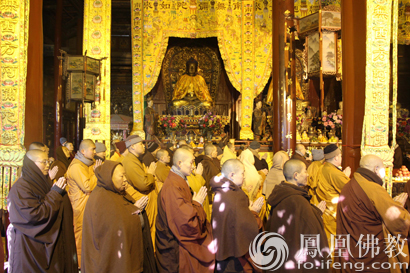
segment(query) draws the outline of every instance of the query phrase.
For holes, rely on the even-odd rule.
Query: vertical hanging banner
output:
[[[270,77],[272,68],[272,2],[265,0],[227,0],[205,1],[195,0],[183,1],[131,0],[132,32],[133,84],[133,134],[144,134],[143,125],[144,95],[148,94],[156,84],[167,48],[169,37],[188,38],[192,39],[214,37],[218,38],[218,46],[227,76],[235,89],[242,93],[241,138],[253,138],[252,127],[252,113],[254,96],[262,92]]]
[[[96,88],[96,101],[93,108],[89,103],[85,104],[85,110],[86,126],[84,130],[83,138],[101,142],[105,142],[108,154],[110,150],[110,73],[111,33],[111,0],[85,0],[84,7],[84,23],[83,46],[83,53],[87,52],[87,56],[99,59],[104,59],[101,63],[99,80],[94,83],[87,82],[87,84],[95,84]]]
[[[2,0],[0,3],[0,34],[1,38],[0,43],[1,48],[0,63],[0,90],[1,88],[0,97],[1,114],[0,125],[1,130],[0,147],[0,183],[1,187],[0,198],[0,209],[7,210],[7,196],[12,183],[14,183],[18,177],[18,167],[21,167],[25,151],[24,145],[25,121],[26,75],[27,77],[27,53],[28,37],[29,15],[30,0]]]
[[[243,1],[242,6],[242,60],[242,109],[240,139],[253,139],[254,137],[252,130],[252,120],[254,100],[254,96],[256,95],[254,83],[255,67],[254,63],[255,61],[254,54],[255,56],[254,39],[254,1]]]
[[[364,118],[361,151],[363,155],[370,154],[374,154],[382,158],[386,166],[392,166],[393,161],[394,151],[388,146],[389,124],[389,102],[390,80],[390,53],[391,31],[392,1],[388,0],[367,0],[367,22],[366,45],[366,85],[365,114]]]

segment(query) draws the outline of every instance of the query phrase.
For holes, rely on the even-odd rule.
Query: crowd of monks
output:
[[[110,160],[106,159],[106,145],[86,139],[81,142],[78,151],[74,153],[73,145],[62,137],[56,160],[49,157],[47,145],[37,142],[31,144],[24,158],[21,176],[13,185],[8,196],[9,224],[7,231],[8,247],[8,272],[172,272],[260,272],[267,268],[250,250],[255,238],[263,231],[276,233],[286,242],[288,253],[282,258],[276,242],[258,250],[275,263],[283,258],[283,262],[274,269],[278,272],[406,272],[409,255],[407,240],[410,224],[410,216],[405,204],[410,202],[404,192],[393,200],[382,186],[386,171],[382,160],[375,155],[364,155],[356,172],[352,175],[350,168],[341,169],[342,155],[337,145],[331,144],[320,150],[313,150],[312,156],[308,157],[304,146],[299,144],[291,158],[284,150],[274,154],[270,169],[265,156],[260,156],[260,145],[256,140],[238,151],[232,142],[206,143],[201,150],[194,149],[184,141],[168,145],[145,140],[135,135],[111,145]],[[400,269],[394,268],[394,263],[405,263]],[[358,270],[359,263],[367,270]]]

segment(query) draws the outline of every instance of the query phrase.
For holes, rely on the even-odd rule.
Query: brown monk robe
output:
[[[23,159],[22,175],[11,188],[8,198],[8,203],[10,223],[8,230],[10,235],[9,272],[25,273],[30,272],[78,272],[76,249],[73,226],[73,213],[70,202],[64,188],[65,181],[62,177],[54,186],[47,176],[48,166],[46,154],[40,151],[29,151]]]
[[[50,169],[53,169],[56,165],[58,168],[58,170],[56,175],[55,178],[57,180],[61,177],[63,177],[67,171],[68,167],[70,164],[70,154],[69,150],[65,147],[63,146],[59,146],[56,151],[56,156],[57,160],[51,165]]]
[[[183,149],[179,149],[175,151],[173,160],[174,164],[170,172],[158,197],[158,212],[156,224],[156,237],[155,246],[159,272],[178,272],[185,273],[194,272],[198,273],[205,272],[214,272],[214,263],[215,251],[211,253],[212,247],[212,232],[210,224],[207,220],[202,204],[206,196],[206,188],[202,187],[198,194],[193,195],[185,178],[191,174],[194,157],[191,152]]]
[[[135,135],[130,135],[125,141],[129,153],[127,154],[122,162],[128,179],[128,184],[126,190],[128,200],[134,203],[142,197],[147,195],[149,199],[145,210],[148,216],[151,233],[152,241],[155,241],[155,223],[157,212],[157,199],[158,193],[154,176],[155,172],[156,164],[154,163],[147,168],[142,164],[138,157],[145,153],[145,147],[140,137]]]
[[[215,164],[215,161],[212,159],[217,157],[217,147],[211,144],[209,144],[205,146],[205,155],[200,163],[202,163],[203,169],[202,177],[204,178],[208,192],[208,198],[211,205],[212,203],[212,191],[210,185],[210,181],[212,178],[220,173],[220,165]]]
[[[146,214],[144,213],[147,226],[143,228],[144,220],[139,208],[124,199],[125,191],[127,180],[123,166],[118,162],[107,160],[104,164],[96,169],[95,173],[98,180],[97,185],[91,194],[84,213],[82,250],[83,249],[81,272],[87,273],[98,272],[156,272],[156,268],[153,248]]]
[[[311,162],[311,161],[306,159],[305,157],[306,153],[306,149],[304,145],[302,144],[297,144],[295,149],[295,153],[292,155],[292,159],[296,159],[300,160],[305,163],[307,168],[310,166]]]
[[[267,223],[266,231],[270,232],[274,232],[282,235],[289,249],[289,258],[276,272],[331,272],[327,269],[326,264],[330,267],[331,261],[329,256],[330,252],[322,219],[322,214],[325,208],[325,202],[321,203],[318,207],[309,203],[310,197],[304,188],[307,182],[307,173],[305,164],[299,160],[291,159],[284,164],[284,173],[286,180],[274,188],[267,201],[271,206],[270,217]],[[310,263],[316,265],[324,264],[323,268],[315,268],[311,270],[308,264],[304,267],[304,263]],[[265,249],[269,248],[269,238]],[[305,235],[302,239],[301,235]]]
[[[354,264],[358,262],[362,263],[362,267],[371,270],[361,272],[375,272],[371,265],[387,263],[390,263],[392,268],[388,269],[378,268],[376,272],[405,272],[405,269],[393,268],[393,264],[399,262],[409,262],[409,255],[407,243],[407,236],[410,224],[410,215],[403,207],[406,196],[400,195],[396,202],[394,201],[382,186],[385,173],[383,162],[380,158],[374,155],[365,155],[360,162],[360,168],[355,172],[353,177],[343,188],[339,199],[337,219],[337,234],[350,234],[350,245],[345,247],[350,247],[351,256],[347,257],[341,257],[344,255],[335,255],[335,261],[342,263],[349,262]],[[393,250],[390,258],[385,251],[391,248],[387,246],[394,240],[389,240],[389,236],[395,236],[396,238],[400,235],[400,241],[392,244],[403,248],[401,253]],[[370,250],[381,250],[376,254],[366,253],[367,248],[365,247],[368,242],[372,245]],[[356,272],[348,267],[344,269],[339,272]],[[336,246],[335,254],[344,251],[339,251]]]
[[[212,219],[213,234],[217,249],[216,256],[216,272],[261,272],[260,268],[254,267],[249,255],[249,246],[262,228],[263,224],[258,214],[264,202],[264,198],[261,197],[249,208],[249,200],[247,196],[241,189],[244,177],[244,166],[238,159],[231,159],[226,161],[222,167],[222,174],[213,178],[210,183],[215,195],[213,206]]]

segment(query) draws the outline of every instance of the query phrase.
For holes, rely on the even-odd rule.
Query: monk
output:
[[[222,167],[222,174],[217,176],[212,179],[210,184],[215,194],[212,216],[212,223],[214,239],[217,243],[216,262],[216,272],[262,272],[260,269],[254,266],[249,255],[249,246],[262,228],[263,224],[258,215],[264,203],[264,197],[258,198],[254,203],[250,203],[248,197],[241,189],[243,182],[245,169],[242,163],[236,159],[228,159]]]
[[[254,155],[254,159],[255,161],[254,165],[257,170],[257,171],[266,170],[265,176],[267,174],[269,169],[268,165],[266,161],[267,157],[267,156],[266,152],[261,158],[260,153],[259,155],[261,145],[260,144],[258,141],[252,141],[249,146],[248,148],[252,153]]]
[[[318,180],[318,174],[322,167],[324,162],[324,154],[323,150],[312,150],[312,156],[313,160],[312,162],[307,169],[309,175],[307,187],[308,189],[308,193],[312,196],[311,203],[315,205],[319,203],[317,199],[316,191]]]
[[[194,193],[198,193],[201,188],[206,185],[206,183],[202,175],[203,173],[203,168],[202,163],[199,163],[196,167],[194,162],[193,169],[191,175],[187,176],[188,185]],[[203,207],[207,216],[208,221],[211,221],[211,208],[210,210],[208,195],[203,202]],[[194,150],[191,146],[187,145],[182,145],[181,148],[187,150],[193,154],[194,154]]]
[[[226,161],[230,159],[237,159],[236,153],[235,146],[233,143],[229,142],[224,148],[223,150],[223,154],[221,160],[221,167],[225,162]]]
[[[210,185],[210,181],[212,178],[220,173],[220,165],[216,165],[214,161],[213,162],[213,158],[216,158],[217,154],[217,147],[211,144],[207,144],[204,149],[205,156],[204,156],[202,161],[201,162],[203,167],[203,171],[202,175],[205,180],[208,193],[208,198],[210,203],[212,204],[212,191]]]
[[[74,230],[79,264],[81,267],[81,256],[82,234],[83,216],[87,201],[92,191],[96,185],[97,179],[94,173],[95,168],[101,165],[101,160],[94,161],[95,149],[95,145],[93,141],[89,139],[84,139],[80,144],[79,149],[69,167],[66,174],[68,189],[68,195],[70,199],[74,215]]]
[[[57,166],[57,172],[55,176],[55,179],[59,179],[60,177],[64,177],[70,164],[70,154],[69,150],[65,147],[63,146],[59,146],[56,151],[57,159],[51,166],[50,169],[52,169]]]
[[[156,163],[153,161],[147,169],[138,158],[145,153],[145,146],[142,139],[136,135],[131,135],[124,141],[129,152],[124,158],[122,162],[128,179],[128,185],[126,189],[127,195],[127,199],[134,203],[144,196],[148,196],[149,199],[146,207],[146,211],[148,218],[153,243],[155,239],[155,223],[157,212],[157,200],[158,192],[155,179]]]
[[[106,148],[105,144],[100,142],[96,142],[95,145],[96,146],[95,151],[96,153],[94,157],[95,160],[101,160],[101,162],[104,162],[106,158]]]
[[[317,207],[309,203],[310,197],[304,188],[307,184],[308,176],[306,166],[301,160],[291,159],[285,163],[283,170],[286,181],[274,187],[272,192],[267,201],[271,206],[270,216],[265,229],[269,232],[274,232],[282,235],[289,249],[289,257],[282,267],[281,267],[274,272],[331,272],[324,265],[323,268],[317,267],[312,271],[310,265],[305,267],[303,263],[307,263],[315,265],[319,264],[330,265],[331,260],[328,257],[330,253],[322,218],[323,211],[325,210],[326,202],[321,202]]]
[[[65,177],[61,178],[53,185],[48,176],[49,163],[47,154],[38,150],[32,150],[27,152],[23,160],[22,175],[12,186],[8,196],[8,203],[10,223],[8,230],[10,247],[8,272],[78,272],[78,268],[73,225],[73,212],[65,190],[66,184]]]
[[[269,197],[274,187],[284,181],[285,181],[285,178],[283,173],[283,169],[284,165],[289,159],[289,155],[284,151],[277,151],[279,152],[275,153],[272,159],[272,167],[266,177],[263,186],[263,194],[267,197]]]
[[[292,156],[292,159],[296,159],[300,160],[305,163],[307,168],[309,167],[311,163],[311,159],[310,157],[307,159],[305,158],[306,154],[306,149],[304,145],[302,144],[297,144],[295,148],[295,152]]]
[[[340,255],[343,251],[336,246],[335,253],[335,261],[340,262],[342,264],[348,261],[353,264],[360,262],[363,268],[373,268],[372,265],[390,263],[391,269],[385,266],[377,269],[377,272],[405,272],[405,268],[395,267],[400,262],[409,264],[409,254],[407,242],[407,236],[410,225],[410,215],[407,210],[403,207],[407,198],[407,193],[402,194],[393,199],[390,196],[382,186],[385,175],[385,168],[382,159],[375,155],[366,155],[361,158],[360,166],[354,174],[352,179],[344,186],[341,192],[337,209],[337,234],[350,234],[349,246],[351,255],[346,256]],[[340,272],[357,272],[347,266],[345,269],[342,265]],[[369,244],[371,247],[369,253],[365,254]],[[375,254],[373,250],[380,250]],[[402,251],[397,251],[399,247]]]
[[[126,148],[125,142],[123,141],[119,141],[121,142],[116,142],[114,145],[116,146],[116,150],[114,154],[110,159],[110,160],[115,161],[122,162],[122,161],[127,154],[128,154],[128,150]]]
[[[337,206],[340,193],[346,183],[348,182],[351,171],[350,167],[347,167],[343,172],[339,168],[342,162],[342,155],[340,149],[334,144],[330,144],[324,148],[324,155],[325,161],[318,174],[316,193],[317,202],[326,201],[326,210],[323,216],[323,220],[328,240],[330,246],[334,245],[331,241],[331,234],[336,235],[336,222]]]
[[[147,147],[145,150],[144,154],[139,157],[139,160],[146,166],[151,166],[149,165],[153,162],[156,162],[156,154],[157,152],[160,148],[158,144],[154,142],[148,142]]]
[[[191,175],[194,157],[190,151],[178,148],[175,152],[173,160],[174,164],[170,172],[158,197],[158,213],[156,225],[156,256],[158,264],[159,272],[178,272],[185,273],[194,272],[198,273],[205,272],[214,272],[215,265],[214,263],[215,253],[212,242],[212,232],[210,223],[207,221],[205,212],[202,205],[207,195],[206,191],[206,187],[202,187],[198,193],[192,194],[187,182],[187,176]]]
[[[44,144],[40,142],[32,142],[29,146],[29,151],[34,150],[39,150],[45,153],[46,153],[47,157],[49,157],[49,148]],[[49,176],[52,181],[55,179],[58,171],[58,166],[54,165],[54,159],[52,158],[48,158],[49,162],[50,160],[50,165],[53,165],[53,167],[49,169]]]
[[[154,254],[147,217],[143,210],[148,201],[148,197],[142,198],[134,204],[130,203],[123,198],[127,184],[127,179],[123,166],[118,162],[107,160],[103,165],[96,168],[95,173],[98,180],[97,185],[91,194],[84,213],[83,234],[83,239],[82,244],[83,254],[81,272],[87,273],[92,272],[156,272],[156,268]]]
[[[158,192],[161,190],[162,186],[170,171],[170,167],[168,165],[170,162],[170,156],[168,151],[164,149],[160,149],[156,154],[157,160],[158,160],[156,169],[155,174],[157,181]]]

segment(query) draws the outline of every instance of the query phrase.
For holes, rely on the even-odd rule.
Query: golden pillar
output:
[[[104,59],[101,63],[99,80],[96,86],[96,100],[93,106],[89,103],[85,105],[85,111],[86,125],[84,131],[83,138],[101,142],[105,142],[108,154],[110,150],[110,139],[111,135],[110,128],[110,73],[111,33],[111,0],[101,0],[97,1],[91,0],[85,0],[84,7],[84,21],[83,44],[83,51],[89,56],[98,59]]]

